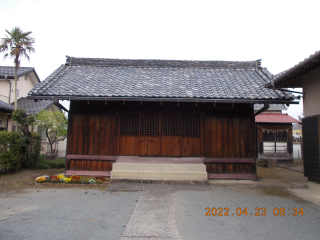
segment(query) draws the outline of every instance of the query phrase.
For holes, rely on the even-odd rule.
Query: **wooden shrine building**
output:
[[[255,120],[257,127],[257,144],[258,160],[277,160],[277,162],[293,162],[293,151],[292,128],[292,123],[300,123],[300,122],[287,114],[277,113],[262,113],[256,116]]]
[[[66,169],[66,174],[95,175],[112,175],[121,168],[120,162],[130,162],[132,171],[145,162],[150,162],[154,164],[147,167],[150,172],[149,176],[162,176],[152,170],[165,164],[172,164],[161,169],[171,173],[173,180],[175,175],[173,169],[179,164],[186,163],[192,170],[192,163],[199,163],[204,166],[205,178],[222,179],[256,179],[256,131],[253,104],[257,103],[265,105],[257,114],[268,108],[269,104],[291,104],[294,99],[294,95],[278,90],[269,89],[264,86],[270,82],[270,73],[262,67],[260,61],[237,62],[221,61],[128,60],[112,59],[94,59],[67,57],[66,64],[62,65],[28,94],[31,99],[53,99],[57,105],[59,100],[70,100]],[[134,178],[139,175],[130,175],[128,168],[122,178]]]

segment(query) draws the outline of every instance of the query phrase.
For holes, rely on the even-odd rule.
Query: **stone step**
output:
[[[111,179],[130,179],[153,180],[186,180],[193,181],[191,180],[203,181],[207,181],[207,175],[206,168],[204,164],[169,164],[137,163],[113,163],[113,169],[111,172]]]
[[[200,172],[206,172],[206,166],[203,164],[166,164],[146,163],[120,163],[116,162],[115,164],[114,162],[112,169],[115,170],[121,170],[142,171],[160,171],[164,172],[169,171],[176,171],[191,172],[189,171],[195,172],[199,171]]]
[[[149,157],[129,156],[118,156],[116,160],[117,164],[118,162],[127,163],[150,163],[169,164],[203,164],[203,158],[197,157]]]

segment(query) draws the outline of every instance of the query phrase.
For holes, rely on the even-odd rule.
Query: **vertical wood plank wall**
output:
[[[239,104],[233,107],[229,104],[222,104],[215,106],[208,104],[179,103],[181,104],[171,103],[149,103],[129,102],[125,104],[121,102],[113,102],[106,104],[102,101],[91,101],[89,105],[86,101],[71,101],[68,132],[67,155],[97,156],[115,156],[124,155],[143,156],[146,150],[156,156],[203,157],[209,178],[240,178],[250,176],[255,178],[256,171],[254,147],[255,141],[253,109],[249,105]],[[201,137],[147,136],[120,136],[120,114],[133,111],[140,113],[164,113],[201,114]],[[67,159],[66,169],[84,171],[111,171],[114,160],[98,160],[92,159]]]
[[[254,134],[253,130],[254,124],[252,116],[242,117],[216,117],[213,116],[205,118],[205,160],[206,168],[210,178],[221,177],[213,175],[218,174],[230,174],[230,178],[237,178],[236,174],[249,174],[250,178],[255,178],[256,168],[254,157]],[[226,175],[220,178],[228,178]]]
[[[68,138],[68,155],[102,155],[115,156],[116,152],[117,130],[116,126],[117,122],[116,115],[87,115],[74,113],[70,115],[69,119]],[[111,171],[114,160],[107,161],[101,160],[67,159],[66,166],[66,170],[100,171]]]

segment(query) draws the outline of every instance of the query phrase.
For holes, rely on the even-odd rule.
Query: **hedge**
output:
[[[26,167],[36,163],[39,159],[41,146],[41,136],[37,133],[32,133],[33,137],[30,139],[22,134],[21,132],[8,132],[0,131],[0,164],[1,172],[11,171],[19,171],[22,167]]]

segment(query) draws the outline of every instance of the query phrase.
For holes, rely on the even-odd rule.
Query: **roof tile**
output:
[[[62,65],[44,81],[39,84],[29,92],[29,96],[48,96],[107,97],[146,97],[161,98],[165,97],[176,98],[200,98],[223,99],[292,99],[293,95],[279,91],[271,90],[263,86],[271,80],[268,77],[267,70],[256,70],[256,62],[198,61],[143,60],[96,59],[72,58],[67,58],[67,65]]]

